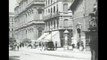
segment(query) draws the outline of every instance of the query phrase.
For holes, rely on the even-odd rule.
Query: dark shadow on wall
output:
[[[74,0],[74,1],[70,8],[72,10],[73,14],[74,12],[77,8],[83,1],[84,0]]]

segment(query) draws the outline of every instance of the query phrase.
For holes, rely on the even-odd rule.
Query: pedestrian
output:
[[[19,50],[19,45],[20,44],[16,43],[16,50]]]
[[[80,44],[81,48],[81,51],[85,50],[84,49],[84,45],[82,40],[80,43],[82,44]]]
[[[19,45],[20,49],[21,47],[21,42]]]
[[[57,40],[55,43],[56,51],[57,49]]]
[[[14,50],[16,50],[17,43],[15,41],[14,44]]]
[[[79,50],[80,45],[79,41],[78,43],[77,41],[77,47]]]
[[[74,49],[75,48],[75,44],[72,44],[72,48]]]

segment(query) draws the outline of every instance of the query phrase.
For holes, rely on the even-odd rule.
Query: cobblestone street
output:
[[[91,57],[90,54],[91,56],[90,52],[86,52],[74,51],[64,51],[61,49],[56,50],[58,51],[41,51],[38,49],[32,49],[28,48],[24,47],[26,48],[22,48],[18,51],[9,51],[9,60],[36,60],[34,59],[41,60],[46,60],[44,59],[49,60],[47,59],[51,60],[49,59],[53,60],[57,60],[61,59],[62,60],[67,60],[65,59],[70,60],[72,60],[70,59],[75,60],[90,60]]]

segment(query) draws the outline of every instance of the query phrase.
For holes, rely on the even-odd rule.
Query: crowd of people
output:
[[[10,43],[9,46],[10,50],[18,50],[23,47],[29,47],[27,48],[31,47],[29,48],[34,48],[34,49],[38,47],[42,49],[39,50],[57,50],[57,44],[56,42],[54,46],[54,44],[51,40],[50,42],[39,42],[37,45],[36,41],[33,45],[33,43],[27,43],[19,42],[21,43],[16,42]],[[77,45],[73,44],[71,45],[73,50],[75,48],[80,49],[81,46],[82,50],[84,50],[84,47],[83,42],[78,42]]]
[[[20,43],[14,42],[12,43],[10,43],[9,46],[10,50],[19,50],[19,48],[24,47],[24,43]]]

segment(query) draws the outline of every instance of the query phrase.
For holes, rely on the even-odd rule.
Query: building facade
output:
[[[74,32],[73,33],[74,39],[72,40],[77,40],[76,43],[80,41],[80,40],[84,42],[84,46],[86,49],[89,45],[90,39],[89,26],[89,25],[91,18],[89,14],[93,12],[94,7],[97,6],[97,1],[95,0],[75,0],[71,6],[70,7],[71,11],[72,9],[73,15],[73,19],[74,23],[73,21],[74,24],[73,29],[74,27]],[[78,28],[80,31],[81,32],[78,32]]]
[[[15,31],[14,34],[17,41],[21,42],[25,39],[35,40],[41,36],[44,30],[44,23],[42,19],[42,16],[44,12],[43,7],[44,9],[44,0],[19,0],[21,1],[18,0],[17,3],[17,5],[14,10],[15,10],[15,28],[14,26]]]
[[[13,31],[14,29],[14,15],[16,15],[12,12],[9,12],[9,38],[12,38],[14,33]]]
[[[44,32],[45,30],[44,34],[37,40],[48,41],[53,41],[55,46],[56,43],[57,45],[57,47],[63,47],[65,45],[65,41],[64,32],[66,30],[69,32],[67,38],[68,36],[68,39],[67,44],[70,45],[71,45],[71,41],[73,29],[73,24],[72,15],[72,11],[69,10],[70,5],[71,5],[73,0],[45,0],[44,17],[43,15],[43,18],[45,23],[45,27]]]

